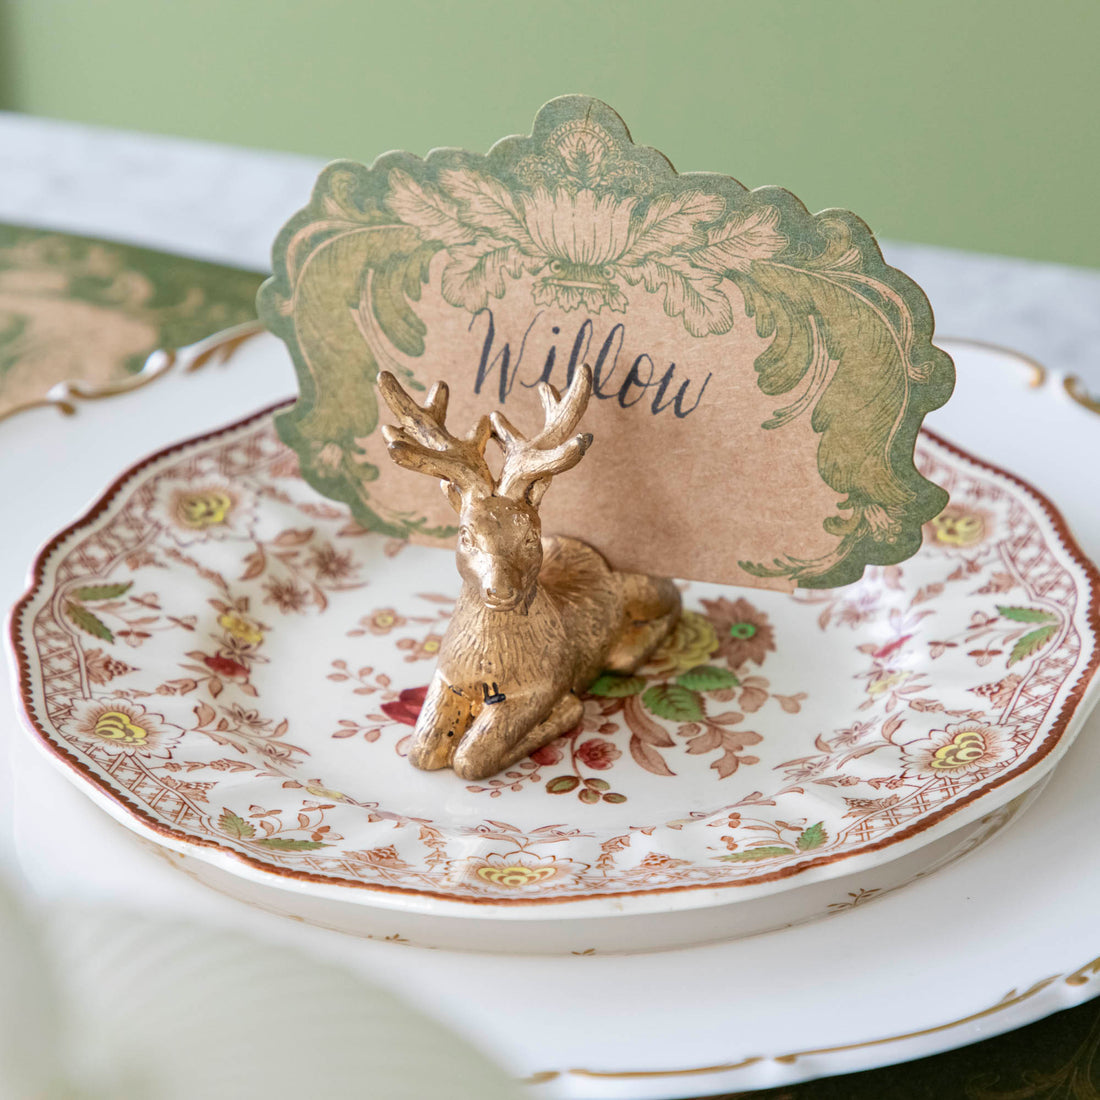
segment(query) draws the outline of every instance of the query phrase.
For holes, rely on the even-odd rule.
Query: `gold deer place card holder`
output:
[[[767,588],[828,588],[857,581],[867,565],[894,565],[918,551],[922,526],[943,511],[948,495],[916,470],[913,450],[924,415],[947,401],[955,381],[951,359],[932,345],[932,311],[918,286],[884,261],[868,226],[844,209],[811,215],[791,193],[770,186],[750,192],[728,176],[677,173],[659,152],[633,143],[621,118],[596,99],[568,95],[541,108],[529,137],[507,137],[482,156],[456,149],[386,154],[369,167],[337,161],[322,172],[310,203],[286,224],[274,246],[274,275],[259,292],[261,317],[290,350],[299,379],[299,399],[276,422],[311,486],[348,506],[363,528],[455,550],[463,583],[408,755],[422,769],[452,767],[464,780],[490,777],[575,727],[582,715],[581,695],[602,672],[629,674],[644,663],[677,622],[681,596],[668,576]],[[564,487],[545,495],[559,473]]]

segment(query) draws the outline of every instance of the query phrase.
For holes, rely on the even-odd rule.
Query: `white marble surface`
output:
[[[323,161],[292,155],[97,128],[0,112],[0,219],[116,239],[267,271],[271,242],[282,223],[305,202]],[[917,281],[930,296],[940,334],[984,340],[1012,347],[1055,369],[1079,375],[1094,391],[1100,390],[1100,271],[906,243],[882,242],[886,258]]]

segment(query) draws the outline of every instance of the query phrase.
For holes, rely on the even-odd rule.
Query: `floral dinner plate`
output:
[[[86,515],[46,545],[11,623],[26,714],[33,733],[119,820],[182,855],[207,880],[267,906],[368,935],[391,930],[427,943],[513,950],[640,949],[753,932],[833,910],[871,867],[897,885],[976,844],[1005,821],[1065,751],[1095,698],[1097,577],[1051,504],[1024,484],[926,433],[917,445],[920,471],[949,489],[952,503],[927,529],[922,552],[901,566],[869,569],[862,582],[839,590],[788,595],[685,583],[685,614],[674,635],[636,677],[604,676],[592,686],[581,726],[505,773],[479,784],[413,769],[403,757],[459,585],[451,554],[365,533],[307,487],[266,413],[161,452],[125,473]]]

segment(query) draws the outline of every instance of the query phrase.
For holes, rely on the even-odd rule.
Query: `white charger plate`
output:
[[[915,1057],[1026,1022],[1091,993],[1097,867],[1082,840],[1094,825],[1087,771],[1096,740],[1086,732],[1023,825],[995,839],[967,859],[872,905],[858,903],[844,917],[736,943],[629,959],[499,959],[406,951],[400,960],[372,954],[369,965],[391,970],[423,996],[441,998],[445,1013],[461,1016],[522,1071],[529,1070],[555,1095],[666,1096],[747,1088]],[[151,387],[140,397],[120,398],[68,425],[47,422],[45,412],[27,414],[6,427],[9,469],[25,468],[28,455],[51,456],[37,489],[16,485],[13,513],[23,517],[5,560],[63,523],[117,470],[161,441],[230,418],[255,404],[256,385],[277,397],[268,366],[250,362],[245,348],[231,371]],[[1088,551],[1100,547],[1100,523],[1074,470],[1095,454],[1095,421],[1050,386],[1033,393],[1024,388],[1012,356],[952,345],[960,370],[959,394],[935,422],[940,430],[1041,485],[1058,503]],[[580,989],[597,990],[600,1010],[632,1020],[629,1027],[597,1032],[571,1011]],[[978,399],[992,387],[998,395],[999,418],[982,416]],[[8,566],[3,580],[12,599],[19,585]],[[1005,438],[1004,423],[1027,425]],[[1064,462],[1066,453],[1078,456],[1071,469]],[[79,851],[79,836],[65,842]]]

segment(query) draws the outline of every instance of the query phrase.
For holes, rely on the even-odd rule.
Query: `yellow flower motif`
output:
[[[345,801],[347,796],[341,792],[333,789],[326,788],[316,783],[305,783],[304,788],[307,792],[315,797],[326,801],[341,802]]]
[[[912,677],[913,673],[906,671],[890,673],[880,676],[867,685],[867,693],[873,697],[895,689]]]
[[[529,886],[552,877],[557,872],[553,866],[530,867],[522,864],[512,864],[504,866],[482,866],[476,871],[479,877],[496,885],[514,889]]]
[[[247,537],[253,520],[256,501],[254,492],[244,485],[216,475],[197,477],[165,477],[156,479],[153,497],[150,503],[150,514],[165,527],[175,541],[182,545],[217,540]]]
[[[219,616],[218,622],[227,632],[240,641],[251,646],[257,646],[261,644],[264,638],[264,634],[255,623],[236,612],[226,612]]]
[[[148,712],[143,705],[122,698],[81,700],[74,703],[72,715],[58,726],[62,736],[77,742],[82,746],[108,752],[113,755],[169,758],[173,748],[184,732],[181,728],[169,722],[161,715]]]
[[[576,884],[589,866],[563,857],[543,856],[528,851],[491,852],[483,857],[473,857],[458,864],[455,869],[467,886],[482,896],[500,891],[535,893],[560,892]]]
[[[91,731],[93,735],[104,739],[130,745],[141,745],[148,739],[148,731],[133,721],[131,715],[118,710],[106,710],[96,720]]]
[[[208,489],[192,492],[181,492],[177,497],[175,503],[176,517],[182,525],[195,530],[204,530],[209,527],[224,525],[234,505],[234,500],[230,494],[219,489]]]
[[[420,642],[410,638],[402,638],[396,644],[398,649],[410,651],[405,658],[406,662],[411,662],[422,659],[429,659],[437,656],[441,648],[442,636],[432,633]]]
[[[374,610],[370,615],[360,620],[362,625],[374,635],[384,635],[396,628],[405,625],[407,620],[393,608],[387,607]]]
[[[912,743],[906,747],[905,754],[908,765],[916,771],[928,775],[959,777],[973,771],[984,771],[1010,762],[1014,756],[1011,738],[1008,730],[978,721],[972,720],[946,726],[943,730],[933,731],[931,736]]]
[[[986,753],[985,738],[976,730],[965,730],[955,736],[952,740],[936,749],[932,754],[929,764],[931,768],[938,770],[957,770],[983,757]]]
[[[984,516],[975,512],[969,512],[957,507],[950,506],[931,521],[931,528],[935,542],[954,547],[969,547],[981,542],[986,536],[986,521]]]
[[[697,612],[684,611],[674,630],[663,642],[647,664],[645,672],[657,677],[673,676],[706,663],[719,647],[719,640],[713,624],[703,615]]]

